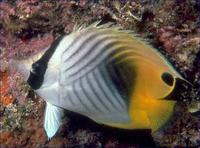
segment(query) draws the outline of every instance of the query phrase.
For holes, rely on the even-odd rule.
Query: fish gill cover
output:
[[[193,86],[185,84],[181,88],[183,92],[180,94],[174,117],[171,120],[163,129],[153,134],[154,140],[158,146],[166,146],[170,147],[177,146],[183,147],[192,146],[198,146],[200,142],[199,127],[199,114],[194,115],[188,111],[193,111],[200,105],[198,104],[200,93],[200,36],[200,26],[200,4],[198,0],[185,0],[181,1],[177,0],[172,1],[164,0],[151,1],[143,0],[130,1],[126,0],[122,1],[100,1],[96,0],[90,1],[86,0],[74,1],[65,1],[61,0],[55,1],[30,0],[24,1],[4,0],[0,2],[0,106],[0,146],[3,147],[114,147],[143,147],[145,142],[151,144],[151,137],[148,137],[149,131],[145,131],[147,134],[128,133],[104,128],[91,122],[76,115],[64,119],[62,127],[54,138],[48,141],[47,137],[43,128],[43,119],[44,103],[30,88],[22,79],[19,74],[9,68],[9,60],[15,58],[23,58],[31,55],[47,47],[58,37],[65,33],[72,32],[75,25],[84,24],[89,24],[98,20],[102,20],[102,22],[113,22],[124,29],[132,30],[137,33],[140,37],[145,39],[167,57],[167,58],[173,65]]]

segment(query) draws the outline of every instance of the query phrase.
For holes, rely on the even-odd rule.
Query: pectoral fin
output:
[[[59,128],[61,124],[61,121],[64,115],[64,109],[57,107],[47,102],[46,103],[45,117],[44,122],[44,127],[48,137],[50,139],[55,135]]]

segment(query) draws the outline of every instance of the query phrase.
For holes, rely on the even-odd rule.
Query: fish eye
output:
[[[43,73],[43,67],[40,65],[42,64],[40,64],[36,62],[37,63],[33,63],[32,65],[31,72],[32,73],[36,75],[42,75]]]
[[[162,79],[167,85],[172,86],[174,82],[174,78],[173,77],[170,73],[166,72],[164,72],[161,77]]]

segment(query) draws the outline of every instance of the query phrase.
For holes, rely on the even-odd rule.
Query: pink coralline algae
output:
[[[132,139],[127,137],[120,139],[123,133],[115,134],[90,126],[87,121],[85,122],[77,123],[72,119],[63,122],[62,127],[56,135],[49,142],[43,127],[44,103],[30,88],[18,73],[17,74],[8,61],[12,59],[28,57],[50,46],[53,41],[59,36],[70,33],[76,25],[89,24],[101,19],[103,23],[111,21],[124,29],[132,30],[146,39],[161,52],[162,52],[183,77],[193,84],[191,85],[184,84],[185,89],[181,94],[176,109],[176,113],[167,126],[160,131],[154,134],[154,139],[158,146],[175,147],[196,147],[200,145],[199,132],[199,115],[196,116],[188,112],[188,106],[193,103],[198,102],[200,98],[200,35],[200,15],[200,4],[198,0],[153,1],[139,0],[134,1],[123,0],[117,1],[79,0],[81,1],[69,0],[46,1],[38,0],[4,0],[0,2],[0,93],[1,97],[0,102],[0,147],[56,147],[60,148],[65,147],[105,147],[109,148],[122,147],[139,147],[144,144],[146,139],[141,139],[142,143],[135,144],[131,143]],[[84,123],[85,127],[81,127]]]

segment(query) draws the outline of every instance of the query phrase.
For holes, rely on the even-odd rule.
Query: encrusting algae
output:
[[[13,103],[15,99],[14,98],[11,94],[10,92],[9,79],[7,72],[0,72],[0,94],[1,98],[0,99],[0,103],[5,106],[7,106]]]

